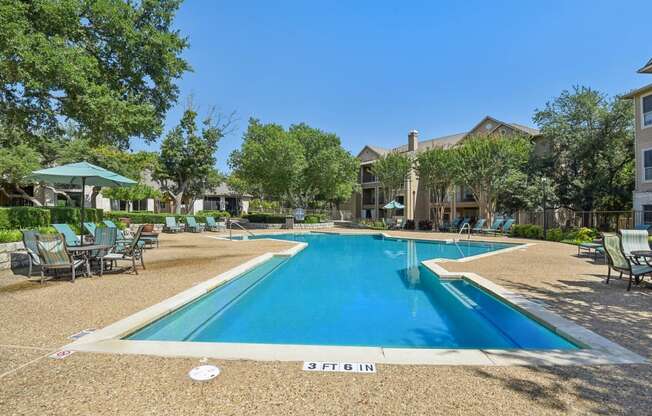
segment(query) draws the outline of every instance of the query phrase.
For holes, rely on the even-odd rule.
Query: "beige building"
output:
[[[413,155],[419,152],[436,147],[451,147],[459,143],[467,137],[474,135],[524,135],[534,138],[539,137],[541,133],[536,129],[514,123],[507,123],[487,116],[466,132],[431,139],[419,142],[418,132],[414,130],[409,132],[406,144],[390,149],[370,145],[366,145],[357,156],[360,161],[360,178],[361,192],[353,196],[351,205],[354,217],[360,219],[368,218],[373,219],[386,218],[392,213],[386,212],[383,208],[388,202],[378,181],[371,171],[371,167],[376,160],[391,152],[407,153]],[[419,182],[413,170],[396,200],[405,206],[405,210],[397,210],[394,215],[418,221],[429,218],[429,210],[435,206],[430,199],[427,191],[419,187]],[[444,218],[449,220],[458,217],[468,217],[477,218],[479,214],[479,207],[469,190],[458,186],[446,202]],[[544,146],[541,142],[536,146]]]
[[[633,209],[636,211],[650,211],[649,218],[636,218],[636,222],[652,223],[652,83],[648,85],[633,91],[623,97],[624,98],[634,100],[635,114],[635,188],[633,196]],[[644,67],[638,70],[638,73],[645,74],[652,74],[652,58]]]

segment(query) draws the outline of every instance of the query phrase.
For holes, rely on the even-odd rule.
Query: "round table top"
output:
[[[640,257],[652,257],[652,250],[636,250],[631,252],[632,255]]]
[[[69,246],[68,249],[70,251],[88,251],[97,250],[108,249],[112,247],[111,245],[101,244],[89,244],[91,245],[75,246]]]

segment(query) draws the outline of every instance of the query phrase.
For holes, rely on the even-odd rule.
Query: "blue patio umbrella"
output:
[[[74,185],[81,186],[82,190],[81,205],[80,213],[81,219],[80,229],[83,230],[85,204],[84,189],[86,185],[105,187],[124,187],[136,185],[137,182],[116,173],[87,162],[80,162],[34,171],[30,176],[31,179],[57,185]]]
[[[404,205],[394,200],[393,200],[387,204],[382,208],[386,209],[403,209],[404,207]]]

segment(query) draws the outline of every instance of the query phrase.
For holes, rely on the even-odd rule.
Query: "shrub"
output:
[[[543,239],[543,228],[537,225],[529,224],[514,224],[511,228],[511,237],[517,237],[535,239]]]
[[[381,220],[364,219],[360,221],[360,224],[364,225],[372,229],[381,230],[385,230],[388,228],[386,223],[385,222]]]
[[[46,207],[50,212],[50,221],[55,224],[60,223],[75,224],[79,224],[81,220],[80,208],[72,207]],[[89,208],[85,208],[85,215],[84,222],[94,222],[96,223],[101,222],[104,218],[104,211],[101,209]]]
[[[208,210],[204,211],[198,211],[196,215],[200,217],[204,217],[211,216],[215,218],[217,220],[221,218],[229,218],[231,217],[230,213],[226,211],[211,210]]]
[[[433,224],[433,222],[429,220],[420,220],[418,224],[418,228],[421,230],[432,230]]]
[[[564,238],[564,233],[562,229],[560,228],[555,228],[547,231],[546,241],[553,241],[558,242],[563,240]]]
[[[285,223],[285,216],[277,214],[255,213],[251,213],[242,216],[246,219],[250,221],[248,222],[255,223],[280,224]]]
[[[3,230],[0,230],[0,243],[6,243],[22,241],[22,234],[20,230],[14,229],[7,229]],[[52,234],[57,233],[55,229],[51,227],[39,227],[35,229],[42,234]]]
[[[0,208],[0,229],[12,229],[31,228],[44,227],[50,225],[50,211],[46,209],[39,207],[19,206],[21,207],[16,207]]]
[[[415,224],[414,220],[407,220],[405,223],[404,229],[409,230],[414,230],[415,228]]]

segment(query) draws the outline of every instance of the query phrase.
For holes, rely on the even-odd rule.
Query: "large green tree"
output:
[[[498,197],[506,187],[506,180],[516,171],[522,170],[528,161],[532,148],[532,144],[529,138],[517,136],[472,136],[463,140],[461,144],[451,149],[453,157],[452,169],[457,184],[467,187],[472,193],[475,200],[479,204],[480,217],[490,220],[492,215],[496,212]]]
[[[435,147],[418,154],[415,164],[415,169],[420,182],[429,193],[429,201],[436,203],[435,208],[435,230],[438,225],[443,224],[444,212],[445,208],[444,204],[455,183],[455,179],[453,165],[454,161],[453,156],[453,151],[442,147]],[[431,213],[429,209],[429,219]]]
[[[570,91],[566,90],[542,109],[535,112],[534,122],[539,125],[548,150],[539,163],[541,171],[554,182],[557,193],[556,197],[561,205],[572,209],[588,211],[593,209],[620,210],[630,209],[632,192],[634,185],[634,113],[631,100],[623,100],[616,97],[611,99],[598,91],[585,87],[575,87]]]
[[[35,206],[41,206],[40,201],[27,193],[23,188],[25,185],[29,185],[31,181],[27,179],[31,172],[40,168],[40,155],[36,151],[26,144],[20,144],[15,146],[7,147],[0,146],[0,192],[10,199],[15,198],[22,198],[32,202]]]
[[[320,201],[331,202],[337,206],[345,199],[349,197],[356,186],[357,164],[353,156],[341,147],[341,142],[337,135],[308,126],[304,123],[293,125],[287,130],[276,124],[264,124],[255,119],[251,119],[243,141],[242,147],[231,154],[229,161],[232,172],[230,183],[242,190],[246,190],[263,199],[280,201],[295,207],[306,207]]]
[[[383,189],[385,197],[389,200],[394,200],[399,192],[403,188],[412,168],[413,161],[407,154],[395,152],[390,152],[374,162],[371,167],[371,172],[376,176],[378,181]]]
[[[161,134],[164,115],[177,98],[178,88],[174,82],[190,67],[180,55],[189,43],[171,26],[181,0],[16,0],[0,2],[0,131],[0,145],[8,146],[26,142],[46,156],[51,140],[62,134],[62,122],[73,123],[83,135],[98,143],[112,144],[126,149],[131,138],[155,139]]]
[[[197,123],[198,114],[190,104],[182,116],[179,124],[168,133],[161,145],[161,151],[157,170],[154,176],[161,183],[162,187],[174,200],[176,213],[181,214],[182,203],[187,199],[189,193],[196,188],[195,183],[201,182],[214,173],[216,160],[215,155],[219,141],[222,137],[229,122],[222,123],[210,114],[203,120],[201,128]]]

